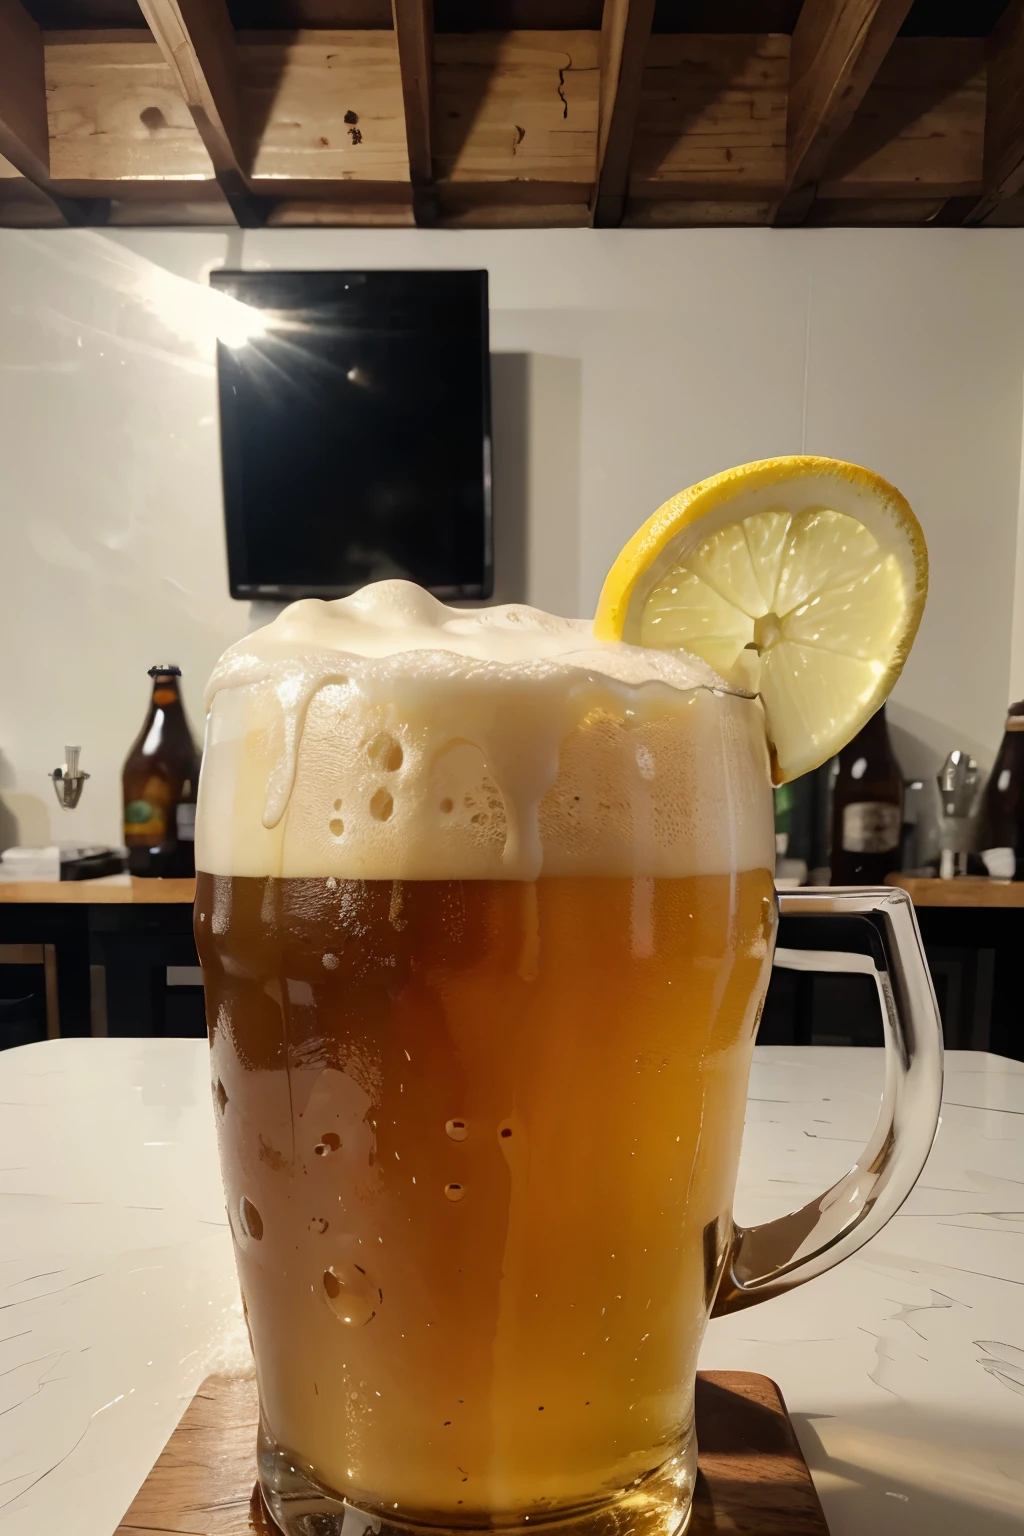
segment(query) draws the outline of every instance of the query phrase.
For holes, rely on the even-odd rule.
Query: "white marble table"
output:
[[[205,1041],[62,1040],[0,1053],[0,1536],[109,1536],[203,1376],[213,1369],[249,1369],[217,1168]],[[834,1536],[957,1536],[1024,1532],[1024,1066],[986,1054],[949,1053],[943,1125],[922,1182],[898,1217],[856,1259],[796,1292],[711,1325],[702,1357],[706,1366],[764,1371],[784,1389]],[[758,1050],[751,1086],[737,1216],[749,1222],[788,1211],[843,1172],[869,1133],[881,1084],[881,1051],[819,1048]]]

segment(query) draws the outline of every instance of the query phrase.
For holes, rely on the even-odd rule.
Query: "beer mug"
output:
[[[695,1473],[693,1382],[706,1320],[799,1285],[855,1251],[898,1209],[923,1166],[937,1123],[941,1070],[940,1027],[911,907],[900,891],[793,893],[782,909],[866,916],[871,937],[865,954],[820,953],[805,963],[867,971],[876,979],[887,1041],[885,1094],[873,1139],[847,1176],[800,1212],[745,1230],[731,1216],[751,1056],[772,961],[777,918],[771,786],[761,706],[690,657],[594,641],[587,626],[519,608],[456,612],[405,583],[386,582],[338,603],[301,602],[229,653],[214,675],[198,812],[196,933],[204,972],[223,1178],[260,1398],[259,1479],[268,1509],[286,1534],[547,1529],[668,1534],[686,1528]]]

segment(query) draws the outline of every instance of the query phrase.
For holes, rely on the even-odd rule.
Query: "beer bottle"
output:
[[[979,818],[979,843],[982,859],[990,876],[1024,881],[1024,700],[1010,706],[1003,739],[986,787]]]
[[[807,878],[811,804],[808,792],[813,782],[813,775],[805,775],[775,788],[774,794],[776,858],[776,881],[785,881],[787,885],[804,883]]]
[[[776,874],[814,885],[828,884],[830,876],[829,866],[830,768],[829,762],[775,789]]]
[[[836,885],[881,884],[886,876],[898,868],[903,806],[903,776],[891,744],[883,706],[839,753],[838,772],[833,791],[832,825],[831,882]]]
[[[194,875],[194,826],[200,759],[181,700],[179,687],[180,669],[172,665],[152,666],[148,674],[153,681],[151,703],[141,730],[130,751],[123,768],[124,836],[129,853],[130,874],[145,877],[178,877]]]

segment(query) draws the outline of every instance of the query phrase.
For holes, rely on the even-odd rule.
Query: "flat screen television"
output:
[[[217,271],[210,276],[213,287],[257,312],[239,331],[249,339],[217,342],[223,482],[230,590],[236,598],[340,597],[373,580],[405,576],[444,598],[485,598],[492,594],[489,358],[487,272],[422,270],[337,272]]]

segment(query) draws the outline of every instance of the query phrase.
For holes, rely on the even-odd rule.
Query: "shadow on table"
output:
[[[1020,1412],[1014,1411],[1004,1420],[981,1420],[951,1403],[948,1411],[924,1410],[895,1399],[892,1406],[843,1414],[844,1445],[827,1449],[817,1428],[830,1416],[795,1413],[791,1417],[806,1460],[815,1478],[833,1536],[909,1536],[910,1532],[939,1536],[962,1536],[974,1530],[988,1536],[1021,1536],[1024,1531],[1024,1456]]]

